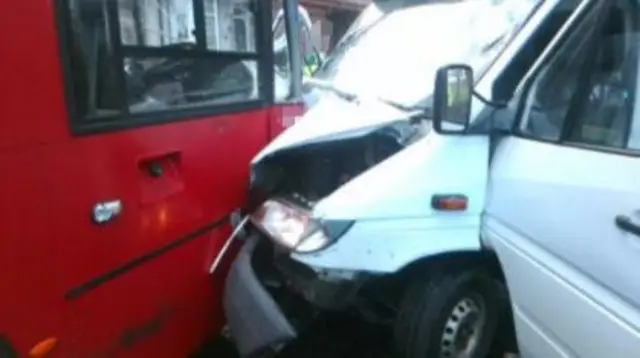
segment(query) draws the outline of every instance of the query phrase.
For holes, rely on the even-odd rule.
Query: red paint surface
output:
[[[230,232],[226,225],[140,266],[75,300],[65,300],[64,295],[71,289],[221,218],[244,203],[250,158],[282,129],[282,112],[301,111],[299,106],[256,110],[244,113],[202,118],[104,134],[74,137],[70,133],[64,97],[63,82],[51,1],[10,1],[9,10],[0,14],[0,76],[3,84],[0,91],[0,274],[0,335],[6,336],[22,356],[40,340],[54,336],[60,341],[52,357],[139,357],[170,358],[183,357],[220,328],[223,322],[220,302],[224,272],[208,275],[208,266]],[[120,217],[105,226],[96,226],[89,217],[94,203],[121,198],[124,209]],[[159,329],[128,348],[122,346],[123,336],[129,329],[149,325],[149,322],[161,322]],[[166,177],[154,181],[148,177],[143,164],[150,158],[158,158],[169,167]]]

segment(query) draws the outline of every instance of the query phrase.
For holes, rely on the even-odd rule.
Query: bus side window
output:
[[[116,114],[120,100],[119,93],[113,80],[117,71],[117,61],[114,61],[113,54],[107,47],[107,36],[103,5],[98,2],[70,0],[69,26],[66,33],[69,45],[68,55],[72,69],[71,74],[77,115],[84,116],[91,114],[109,113]]]
[[[180,119],[193,113],[215,113],[236,108],[240,102],[257,108],[266,97],[258,64],[257,42],[261,37],[257,35],[256,12],[262,7],[253,0],[61,0],[65,7],[62,22],[67,58],[67,75],[71,91],[72,119],[77,126],[89,126],[99,123],[107,123],[116,129],[118,123],[145,117],[145,124],[160,117],[164,120]],[[170,115],[156,116],[155,112],[170,112]]]

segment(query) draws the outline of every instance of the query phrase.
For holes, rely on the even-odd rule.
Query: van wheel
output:
[[[498,285],[490,278],[480,273],[468,271],[457,274],[443,274],[415,280],[411,283],[400,305],[400,309],[395,321],[394,334],[394,345],[401,358],[484,358],[489,352],[498,321],[499,312],[502,306]]]

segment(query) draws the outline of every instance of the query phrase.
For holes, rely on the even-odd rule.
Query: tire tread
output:
[[[435,333],[440,334],[440,332],[432,332],[435,326],[439,331],[439,323],[442,319],[443,313],[451,304],[450,297],[464,284],[477,279],[483,284],[493,284],[492,280],[482,273],[470,271],[463,272],[432,273],[425,277],[418,277],[412,281],[402,299],[394,327],[394,345],[399,358],[427,358],[429,351],[433,349],[433,338]],[[495,310],[499,309],[500,295],[497,289],[488,293],[495,302],[487,302],[487,306],[494,304]],[[496,323],[496,318],[490,316],[492,310],[490,308],[487,317],[491,326],[488,338],[492,338]],[[482,347],[481,351],[488,351],[489,347]]]

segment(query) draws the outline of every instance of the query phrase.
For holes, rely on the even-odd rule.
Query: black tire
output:
[[[437,274],[422,278],[414,279],[410,284],[400,305],[400,309],[396,318],[394,326],[394,345],[400,358],[436,358],[447,357],[447,354],[442,354],[444,342],[445,326],[458,319],[454,309],[461,309],[459,303],[469,297],[473,301],[482,301],[483,319],[478,325],[482,328],[469,358],[485,358],[490,351],[493,338],[499,319],[499,314],[504,304],[499,285],[483,273],[467,271],[461,273]],[[450,325],[446,333],[451,335]]]

